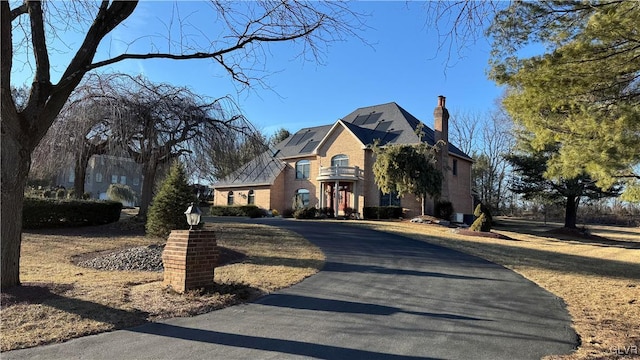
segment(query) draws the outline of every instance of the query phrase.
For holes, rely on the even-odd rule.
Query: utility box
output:
[[[464,221],[464,214],[462,213],[454,213],[452,217],[452,222],[457,223],[463,223]]]

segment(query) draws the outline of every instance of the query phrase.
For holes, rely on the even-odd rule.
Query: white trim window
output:
[[[297,189],[296,192],[295,196],[296,200],[296,204],[297,206],[308,207],[310,203],[310,191],[306,189]]]
[[[308,160],[301,160],[297,162],[296,163],[296,179],[309,179],[310,175],[310,161]]]
[[[348,156],[343,154],[339,154],[334,156],[333,156],[331,160],[331,166],[333,166],[348,167],[349,165]]]

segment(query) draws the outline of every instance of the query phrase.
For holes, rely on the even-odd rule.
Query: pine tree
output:
[[[619,196],[620,186],[616,185],[604,190],[598,187],[593,179],[584,171],[575,176],[550,180],[546,175],[548,168],[549,160],[560,151],[560,145],[550,146],[542,151],[535,151],[523,137],[520,141],[520,150],[506,157],[513,167],[513,178],[511,184],[511,191],[522,195],[525,200],[538,199],[553,203],[565,202],[565,228],[576,228],[578,207],[582,199],[598,199]]]
[[[149,210],[146,226],[147,235],[163,237],[167,237],[173,229],[189,229],[184,213],[188,206],[193,202],[197,201],[193,189],[189,186],[184,167],[180,162],[176,161],[172,166],[167,177],[162,183],[158,192],[154,198]]]
[[[623,178],[640,178],[640,174],[634,174],[634,167],[640,163],[640,83],[638,79],[640,72],[640,38],[637,31],[640,20],[640,2],[634,1],[585,3],[580,1],[562,2],[515,2],[497,16],[490,32],[495,38],[491,76],[498,84],[507,86],[507,95],[502,103],[516,124],[532,135],[531,146],[537,151],[542,151],[550,146],[559,146],[559,150],[548,160],[544,178],[557,182],[586,175],[602,189],[607,189]],[[543,44],[547,47],[546,54],[523,58],[515,51],[531,43]],[[627,188],[632,189],[636,183],[628,182]]]

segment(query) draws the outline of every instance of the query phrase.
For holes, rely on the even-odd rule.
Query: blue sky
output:
[[[368,29],[361,33],[368,45],[356,38],[331,44],[323,58],[323,65],[297,59],[291,45],[276,45],[269,48],[264,66],[269,76],[264,80],[270,89],[256,88],[238,93],[238,88],[222,70],[208,60],[186,61],[158,60],[139,60],[120,63],[112,68],[134,74],[143,74],[153,81],[191,87],[196,92],[213,97],[229,95],[235,99],[245,115],[256,127],[269,134],[281,127],[293,132],[305,127],[329,124],[346,115],[357,108],[394,101],[430,126],[438,95],[446,95],[449,112],[488,112],[495,107],[495,100],[502,91],[485,77],[490,46],[486,39],[481,39],[464,50],[462,59],[454,52],[446,67],[449,53],[437,51],[437,31],[427,27],[424,4],[419,2],[389,1],[351,3],[356,10],[370,14],[365,19]],[[127,39],[139,39],[134,45],[146,50],[155,39],[142,36],[165,33],[168,25],[167,15],[174,4],[170,2],[147,2],[141,3],[123,27],[119,27],[101,47],[97,60],[124,50]],[[202,2],[178,2],[182,16],[186,14],[195,23],[200,20]],[[72,51],[53,54],[61,63],[68,63]],[[63,38],[71,45],[80,43],[76,34],[64,34]],[[23,69],[16,79],[29,74]]]

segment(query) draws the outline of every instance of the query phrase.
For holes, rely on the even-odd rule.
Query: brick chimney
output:
[[[448,144],[448,127],[449,113],[445,106],[446,98],[441,95],[438,98],[438,106],[434,110],[434,122],[435,138],[436,144],[440,139]]]
[[[443,175],[442,191],[439,199],[449,201],[448,174],[449,167],[448,164],[448,127],[449,113],[445,106],[446,98],[441,95],[438,98],[438,105],[434,110],[434,138],[436,145],[439,149],[437,158],[438,162],[438,169],[442,171]]]

